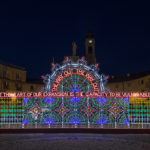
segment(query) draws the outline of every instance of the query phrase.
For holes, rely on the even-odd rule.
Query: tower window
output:
[[[91,54],[92,54],[92,46],[88,47],[88,53]]]

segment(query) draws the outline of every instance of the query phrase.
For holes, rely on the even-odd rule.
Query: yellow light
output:
[[[10,95],[9,93],[10,97],[16,97],[15,93],[10,93]]]
[[[132,97],[133,96],[134,97],[138,97],[139,95],[139,93],[133,93]]]
[[[12,101],[16,101],[16,97],[15,93],[9,93],[9,95]]]

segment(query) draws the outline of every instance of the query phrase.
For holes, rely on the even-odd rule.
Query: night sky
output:
[[[92,29],[95,35],[96,45],[96,56],[101,68],[101,72],[111,75],[120,75],[128,73],[143,72],[141,71],[150,70],[150,5],[141,1],[131,1],[124,3],[123,1],[119,2],[109,1],[95,2],[91,0],[81,1],[79,2],[70,0],[70,2],[60,1],[40,1],[36,0],[34,1],[30,0],[29,2],[20,0],[21,1],[12,1],[12,0],[0,4],[0,60],[26,68],[28,77],[39,78],[43,74],[50,73],[50,64],[54,56],[55,62],[59,62],[63,60],[64,56],[68,56],[72,55],[72,42],[76,41],[78,47],[77,51],[77,55],[81,56],[85,55],[85,37],[89,27],[92,26]]]

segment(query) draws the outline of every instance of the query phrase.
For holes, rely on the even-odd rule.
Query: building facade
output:
[[[0,62],[0,91],[3,92],[11,92],[28,91],[40,91],[43,86],[42,80],[38,79],[27,79],[26,76],[27,71],[24,68],[10,64],[2,62]]]
[[[147,71],[143,72],[131,74],[128,74],[120,76],[112,76],[108,79],[107,88],[111,90],[112,91],[129,92],[127,91],[134,92],[146,92],[150,91],[150,71]]]

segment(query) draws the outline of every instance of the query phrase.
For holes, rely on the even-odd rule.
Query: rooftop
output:
[[[147,71],[136,73],[129,74],[118,76],[111,76],[108,80],[109,83],[117,82],[128,81],[140,78],[144,77],[148,75],[150,75],[150,70],[148,71]]]
[[[11,67],[22,70],[26,71],[26,69],[22,67],[11,64],[4,62],[0,60],[0,64],[10,67]]]

